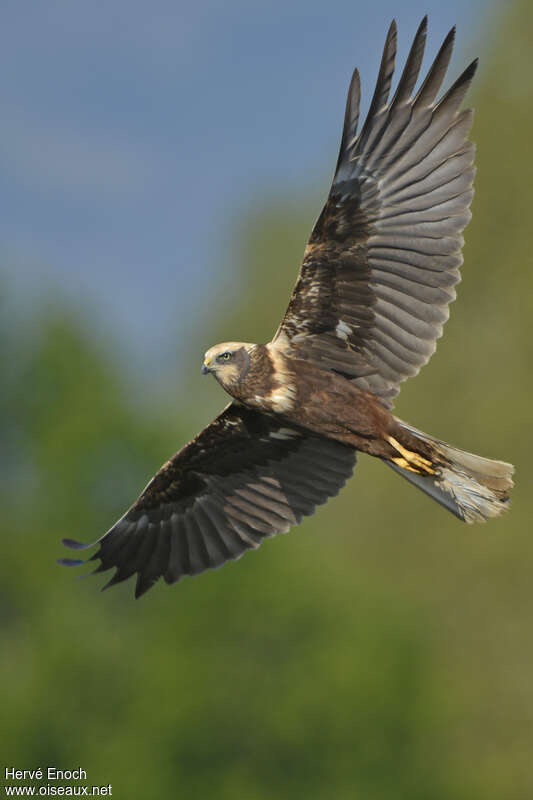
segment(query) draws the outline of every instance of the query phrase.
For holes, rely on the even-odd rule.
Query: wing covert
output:
[[[459,110],[478,64],[474,61],[440,100],[436,100],[451,57],[455,30],[449,32],[417,93],[413,95],[423,59],[427,22],[425,18],[419,27],[392,100],[388,101],[396,51],[396,24],[389,29],[373,99],[360,134],[356,135],[360,98],[359,76],[355,70],[349,89],[341,146],[331,192],[312,232],[289,307],[273,341],[290,354],[341,372],[391,406],[402,380],[417,373],[433,353],[449,313],[448,305],[455,297],[455,285],[460,279],[462,232],[470,218],[469,208],[473,194],[474,145],[467,140],[474,112]]]
[[[136,597],[145,592],[162,576],[167,583],[175,583],[184,575],[194,575],[240,557],[249,549],[256,549],[265,538],[287,531],[341,489],[352,473],[356,458],[353,448],[286,426],[283,422],[236,404],[230,404],[217,418],[161,468],[126,514],[97,542],[99,548],[89,560],[100,559],[96,573],[115,567],[116,571],[107,586],[119,583],[137,573]],[[90,547],[71,540],[63,540],[66,545],[75,549]],[[74,566],[85,561],[62,558],[61,563]]]

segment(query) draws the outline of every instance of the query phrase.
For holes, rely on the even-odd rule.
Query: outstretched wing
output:
[[[356,458],[354,449],[340,443],[314,436],[253,410],[230,404],[217,418],[161,468],[126,514],[98,541],[99,549],[89,560],[100,559],[99,572],[115,567],[117,571],[107,585],[113,585],[137,573],[136,597],[140,596],[161,576],[169,583],[174,583],[184,575],[194,575],[240,557],[247,549],[259,547],[264,538],[288,530],[330,497],[337,494],[352,473]],[[66,545],[75,549],[90,547],[71,540],[63,540]],[[86,562],[79,560],[61,559],[61,563],[72,566]]]
[[[349,90],[340,152],[330,195],[311,235],[290,304],[273,342],[289,354],[340,372],[379,397],[385,405],[391,406],[401,381],[417,373],[431,356],[449,313],[448,305],[455,297],[454,285],[460,280],[462,232],[470,218],[469,206],[473,195],[474,145],[467,141],[474,112],[459,110],[478,63],[474,61],[440,100],[435,101],[451,57],[455,31],[450,31],[418,92],[413,96],[423,57],[427,27],[425,18],[418,30],[394,96],[388,104],[396,51],[396,23],[389,29],[373,99],[361,132],[357,137],[360,91],[359,74],[355,70]]]

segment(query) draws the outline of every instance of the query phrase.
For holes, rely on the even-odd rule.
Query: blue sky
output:
[[[31,4],[3,2],[0,89],[3,122],[0,143],[2,174],[0,241],[3,267],[16,289],[20,309],[41,300],[49,288],[59,288],[95,325],[144,358],[158,352],[162,361],[174,346],[177,319],[187,326],[208,291],[214,298],[221,268],[228,268],[228,229],[266,194],[283,196],[312,185],[318,204],[325,196],[336,155],[347,85],[354,65],[360,66],[364,107],[371,96],[387,27],[394,15],[398,19],[400,65],[423,13],[429,13],[428,64],[451,25],[458,26],[457,50],[450,72],[454,77],[475,54],[494,20],[493,3],[431,0],[359,2],[311,0],[261,3],[232,0],[186,3],[165,1],[109,0],[106,4],[59,0]]]

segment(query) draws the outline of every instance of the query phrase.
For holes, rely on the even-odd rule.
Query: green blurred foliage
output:
[[[531,430],[533,277],[528,221],[533,174],[528,152],[533,115],[530,79],[533,10],[524,0],[497,30],[474,96],[479,168],[473,220],[466,233],[464,280],[436,357],[402,392],[397,413],[419,427],[473,451],[514,461],[518,469],[512,512],[499,522],[467,528],[379,464],[361,457],[354,479],[338,498],[285,537],[279,537],[238,563],[170,588],[161,583],[136,603],[130,583],[100,595],[101,576],[79,582],[54,564],[62,535],[92,541],[119,516],[158,466],[194,432],[200,413],[215,413],[226,401],[214,383],[201,382],[196,361],[187,375],[188,396],[163,408],[143,409],[132,395],[117,354],[90,340],[71,313],[55,308],[32,323],[32,334],[4,308],[0,324],[3,385],[0,400],[2,539],[0,610],[1,751],[3,764],[20,768],[83,766],[91,784],[112,783],[114,797],[169,797],[262,800],[278,797],[408,800],[520,800],[533,795],[533,738],[530,496],[533,474],[530,456]],[[312,214],[302,202],[266,205],[248,225],[233,284],[226,286],[217,316],[199,334],[207,345],[220,339],[266,340],[272,335],[293,282]]]

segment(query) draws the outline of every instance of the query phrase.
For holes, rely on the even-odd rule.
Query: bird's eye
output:
[[[218,356],[218,360],[222,360],[226,361],[230,359],[231,359],[232,355],[230,352],[226,351]]]

